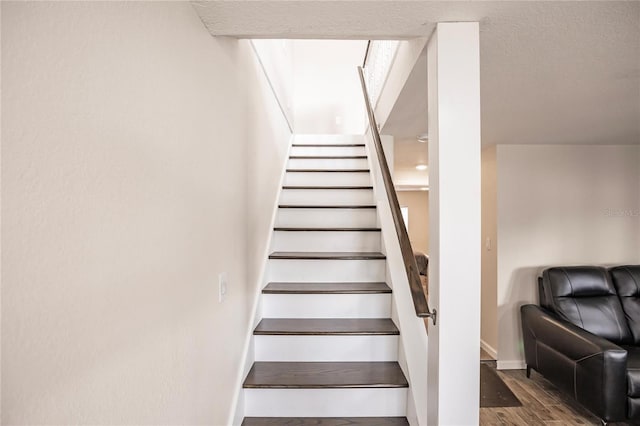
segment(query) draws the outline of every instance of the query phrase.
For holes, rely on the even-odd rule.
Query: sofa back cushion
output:
[[[622,305],[623,310],[635,344],[640,344],[640,265],[629,265],[627,266],[621,266],[610,269],[610,273]]]
[[[609,274],[606,268],[587,266],[579,267],[557,267],[546,269],[543,273],[543,286],[547,308],[563,319],[594,334],[618,344],[625,344],[633,341],[622,307]]]

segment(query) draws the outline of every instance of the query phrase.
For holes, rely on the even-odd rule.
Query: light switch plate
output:
[[[224,272],[219,274],[219,284],[218,293],[219,303],[223,303],[225,301],[227,292],[227,287],[228,281],[227,274],[228,273]]]

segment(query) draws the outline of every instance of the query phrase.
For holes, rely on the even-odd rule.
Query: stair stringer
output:
[[[250,310],[251,314],[245,336],[245,341],[242,354],[241,368],[238,372],[234,385],[233,390],[234,395],[227,424],[235,426],[240,426],[244,418],[245,411],[243,382],[255,360],[255,350],[254,350],[255,338],[253,332],[258,323],[262,320],[261,297],[262,289],[267,285],[268,269],[268,257],[271,250],[272,242],[274,236],[273,229],[275,225],[278,211],[278,207],[286,172],[289,157],[296,135],[292,134],[289,139],[286,155],[283,158],[281,174],[278,183],[278,187],[272,202],[272,211],[268,229],[263,231],[268,232],[260,269],[258,281],[254,287],[255,291],[251,299],[252,301]]]
[[[372,144],[371,134],[368,130],[364,137],[373,184],[375,202],[377,206],[379,225],[382,230],[382,252],[386,254],[387,282],[392,289],[392,309],[393,319],[400,331],[399,350],[399,363],[409,383],[409,393],[407,401],[407,417],[411,425],[427,425],[427,377],[428,341],[427,332],[424,320],[416,316],[413,301],[388,198],[385,189],[377,153]]]

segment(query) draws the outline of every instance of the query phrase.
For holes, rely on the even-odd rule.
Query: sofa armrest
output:
[[[609,341],[554,316],[547,311],[535,305],[526,305],[521,307],[521,314],[526,364],[535,369],[557,386],[570,394],[579,402],[603,420],[610,421],[624,420],[626,416],[627,387],[626,378],[627,351]]]

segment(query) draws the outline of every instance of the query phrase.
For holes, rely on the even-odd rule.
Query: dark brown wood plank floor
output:
[[[249,417],[244,419],[242,426],[357,426],[408,426],[409,424],[405,417],[380,417],[374,418],[370,417],[356,418],[253,418]]]
[[[383,253],[377,252],[274,252],[269,255],[269,259],[318,260],[371,260],[386,259],[386,257]]]
[[[271,282],[263,289],[262,293],[282,293],[287,294],[291,293],[296,294],[313,294],[322,293],[333,294],[335,293],[340,294],[344,293],[349,294],[374,293],[391,293],[391,290],[386,283],[380,282],[332,283],[323,283],[305,282],[301,283],[289,282]]]
[[[365,387],[408,387],[408,383],[397,362],[255,362],[249,372],[244,384],[244,388],[342,388]]]
[[[559,390],[542,376],[532,370],[531,379],[527,379],[524,370],[502,370],[497,373],[524,405],[519,407],[480,408],[480,426],[499,425],[564,425],[570,426],[579,425],[601,425],[600,420]],[[611,426],[631,425],[633,423],[610,423]]]
[[[357,318],[353,319],[335,318],[324,318],[320,319],[312,318],[296,318],[288,319],[266,318],[261,320],[253,333],[257,335],[398,335],[399,331],[391,319],[386,318],[374,319],[365,319]]]

